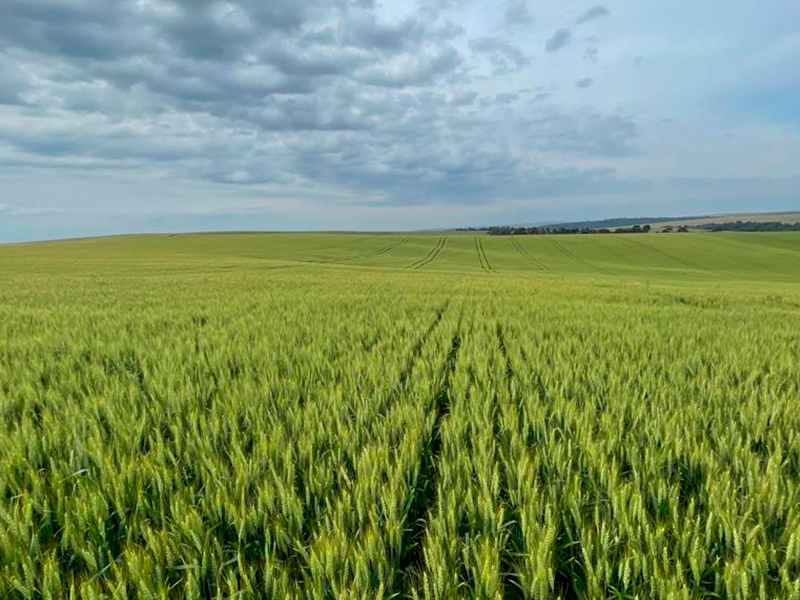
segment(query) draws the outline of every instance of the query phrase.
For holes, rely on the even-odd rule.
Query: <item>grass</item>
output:
[[[121,598],[439,599],[760,598],[800,599],[800,235],[791,233],[494,237],[463,234],[252,234],[102,237],[98,239],[0,246],[0,599]]]

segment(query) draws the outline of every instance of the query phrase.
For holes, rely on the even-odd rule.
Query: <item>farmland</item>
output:
[[[698,228],[704,225],[730,223],[738,221],[753,222],[775,222],[792,224],[800,222],[800,213],[795,212],[791,213],[755,213],[723,215],[689,218],[666,221],[661,221],[652,224],[656,231],[668,226],[676,228],[681,226],[685,226],[691,228]]]
[[[419,599],[800,599],[800,233],[493,237],[467,234],[229,234],[131,236],[0,246],[0,599],[112,598]]]

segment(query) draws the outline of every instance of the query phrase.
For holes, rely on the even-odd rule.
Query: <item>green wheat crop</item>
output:
[[[473,236],[295,236],[277,234],[125,238],[0,247],[0,599],[353,599],[717,599],[800,600],[800,235],[790,234],[691,235],[629,238],[483,239],[477,245]]]

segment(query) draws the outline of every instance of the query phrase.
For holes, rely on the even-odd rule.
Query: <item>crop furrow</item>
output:
[[[412,589],[412,578],[423,568],[424,560],[422,544],[428,522],[436,501],[436,485],[439,457],[441,450],[441,429],[444,418],[450,413],[450,392],[451,378],[456,366],[456,362],[461,342],[460,334],[456,333],[452,338],[451,346],[443,366],[443,380],[435,395],[434,408],[436,414],[429,441],[421,457],[420,470],[414,495],[406,522],[406,527],[402,545],[403,551],[399,567],[401,586],[397,593],[402,594]]]
[[[508,427],[502,427],[500,409],[494,415],[494,434],[499,443],[501,458],[500,465],[500,498],[507,508],[506,523],[508,538],[504,550],[501,554],[501,573],[503,592],[503,598],[507,600],[523,600],[522,587],[517,567],[518,558],[525,550],[520,510],[511,496],[509,488],[510,482],[508,466],[512,461],[510,449],[512,444]],[[505,401],[512,403],[516,401],[513,382],[516,376],[507,348],[503,327],[499,322],[496,328],[497,338],[501,356],[504,362],[504,372],[505,380],[501,385],[506,395]],[[511,406],[510,410],[517,410],[516,406]]]
[[[408,358],[404,369],[401,373],[397,383],[392,392],[383,404],[378,408],[378,414],[382,416],[385,415],[388,409],[400,396],[405,388],[408,381],[413,373],[414,365],[422,350],[425,344],[432,335],[442,320],[449,306],[449,300],[438,310],[434,319],[416,342]]]
[[[372,438],[377,428],[385,424],[384,418],[389,411],[392,405],[400,399],[414,371],[414,367],[425,345],[441,322],[445,315],[449,306],[448,300],[437,312],[434,318],[417,340],[408,356],[405,366],[391,392],[381,404],[377,406],[375,416],[367,426],[364,438],[368,439]],[[331,501],[327,503],[328,508],[317,515],[316,520],[318,524],[322,523],[327,513],[342,503],[342,499],[351,493],[356,480],[352,480],[346,485],[337,485],[331,492]],[[316,536],[320,534],[319,525],[312,527],[304,527],[300,538],[297,542],[300,548],[309,548]],[[294,580],[299,585],[302,581],[302,571],[296,568]],[[308,523],[310,519],[304,518],[304,524]]]

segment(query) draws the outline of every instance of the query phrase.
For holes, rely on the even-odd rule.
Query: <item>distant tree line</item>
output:
[[[500,226],[486,228],[488,235],[542,235],[565,234],[606,234],[629,233],[649,233],[651,230],[651,225],[647,224],[643,226],[637,225],[630,227],[621,227],[612,229],[604,228],[596,229],[592,228],[546,227],[542,226],[538,227],[522,227]]]
[[[652,229],[650,224],[641,225],[637,224],[629,227],[603,227],[573,226],[570,224],[554,226],[508,226],[468,227],[458,228],[457,231],[472,232],[485,232],[491,235],[543,235],[566,234],[607,234],[630,233],[650,233]],[[707,231],[740,231],[755,232],[800,231],[800,223],[740,221],[721,223],[710,223],[699,225],[691,225],[694,230],[700,229]],[[665,225],[660,229],[660,233],[686,233],[690,231],[688,225]]]
[[[567,222],[558,223],[557,227],[572,229],[608,229],[613,231],[618,228],[631,227],[635,225],[643,226],[648,224],[652,225],[664,222],[685,220],[690,217],[626,217],[598,220],[594,220]]]
[[[800,231],[800,223],[769,222],[737,221],[726,223],[714,223],[704,224],[699,227],[705,230],[712,231],[734,231],[757,232]]]

